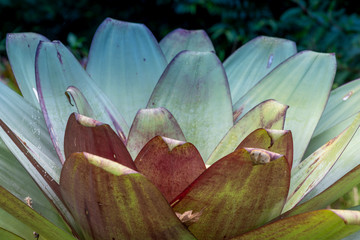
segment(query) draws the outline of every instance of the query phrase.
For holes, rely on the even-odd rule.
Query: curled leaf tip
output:
[[[202,214],[204,209],[200,210],[202,211],[197,212],[193,212],[193,210],[185,211],[185,212],[181,214],[182,213],[175,212],[176,216],[180,219],[180,221],[188,227],[194,223],[199,221],[200,218]]]
[[[88,127],[94,127],[103,125],[104,124],[96,120],[83,115],[76,113],[72,113],[75,114],[76,121],[83,126]]]
[[[270,162],[270,155],[265,151],[257,149],[255,149],[251,151],[250,154],[251,159],[255,165],[261,164],[265,164]]]

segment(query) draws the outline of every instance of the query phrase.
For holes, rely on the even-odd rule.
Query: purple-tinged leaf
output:
[[[180,239],[195,239],[176,216],[162,195],[153,184],[142,175],[135,171],[113,161],[86,153],[74,153],[65,162],[61,176],[60,185],[63,198],[73,214],[75,219],[80,223],[85,239],[101,240],[106,239],[167,239],[171,240]]]
[[[103,157],[121,164],[132,169],[136,169],[136,168],[132,159],[124,144],[116,133],[112,130],[110,126],[87,117],[74,113],[69,118],[65,133],[64,144],[65,158],[69,158],[72,153],[79,152],[86,152]]]
[[[168,34],[161,40],[159,44],[168,62],[169,62],[180,52],[185,50],[201,52],[216,52],[211,41],[207,34],[204,30],[187,30],[179,28],[173,31]]]
[[[191,210],[195,212],[203,211],[198,221],[189,226],[189,230],[199,239],[221,239],[234,237],[258,227],[278,216],[281,212],[287,196],[290,182],[290,172],[287,161],[283,156],[260,149],[239,149],[219,160],[211,166],[190,185],[174,202],[173,207],[175,212],[182,213]]]
[[[168,110],[164,108],[153,108],[151,109],[143,109],[139,110],[136,116],[130,129],[127,144],[127,148],[134,159],[147,142],[156,136],[161,136],[174,139],[181,141],[186,141],[186,140],[182,131],[176,120]]]
[[[162,192],[166,199],[170,202],[195,180],[199,175],[205,171],[206,167],[198,151],[191,143],[187,143],[163,137],[157,136],[147,143],[140,152],[135,160],[136,167],[143,174]]]

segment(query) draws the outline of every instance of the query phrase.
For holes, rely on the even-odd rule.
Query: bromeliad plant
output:
[[[0,239],[9,239],[124,239],[339,239],[360,230],[360,211],[324,209],[331,203],[360,182],[358,148],[360,136],[357,132],[360,122],[358,98],[359,79],[330,92],[336,69],[335,55],[305,51],[297,53],[294,42],[277,38],[259,37],[244,45],[222,64],[215,55],[211,41],[203,31],[175,30],[158,43],[148,29],[143,25],[106,19],[95,33],[85,71],[63,44],[33,33],[8,34],[7,39],[7,53],[22,94],[18,95],[3,84],[0,85],[0,134],[1,140],[0,167]]]

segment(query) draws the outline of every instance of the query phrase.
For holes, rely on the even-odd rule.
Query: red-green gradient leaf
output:
[[[262,227],[246,234],[230,239],[233,240],[251,240],[255,239],[268,240],[290,240],[288,239],[305,240],[313,239],[320,240],[334,240],[341,239],[359,230],[360,230],[360,211],[338,210],[319,210],[317,211],[309,212],[291,217],[282,219]]]
[[[203,211],[198,221],[189,226],[189,230],[199,239],[227,239],[249,231],[266,223],[280,214],[287,196],[290,180],[290,173],[286,159],[281,155],[259,149],[253,149],[249,152],[245,149],[239,149],[221,159],[211,166],[182,193],[175,202],[174,211],[181,213],[192,210],[195,212]],[[272,160],[265,164],[254,164],[252,154],[261,151]]]
[[[177,217],[162,195],[153,184],[142,175],[135,171],[113,161],[86,153],[73,153],[66,161],[63,168],[60,181],[61,191],[64,200],[77,221],[81,226],[86,239],[98,240],[111,239],[137,239],[141,240],[146,239],[195,239]]]
[[[182,142],[175,140],[158,136],[147,143],[141,151],[135,160],[135,164],[139,171],[155,184],[169,202],[171,202],[176,197],[198,177],[202,173],[205,171],[206,167],[200,155],[195,146],[190,143]]]
[[[112,160],[132,169],[136,169],[133,161],[125,146],[116,133],[112,130],[110,126],[73,112],[69,117],[65,133],[64,146],[66,160],[72,153],[79,152],[86,152]]]
[[[127,143],[127,148],[134,159],[147,142],[156,136],[161,136],[170,138],[175,139],[181,141],[186,141],[183,133],[179,125],[176,120],[173,116],[167,109],[160,107],[161,108],[140,109],[136,115],[130,130]]]
[[[277,130],[265,129],[261,128],[256,130],[246,137],[240,144],[237,149],[246,147],[249,148],[259,148],[263,149],[280,154],[285,156],[289,164],[290,170],[292,166],[293,152],[293,144],[291,131],[287,130]]]

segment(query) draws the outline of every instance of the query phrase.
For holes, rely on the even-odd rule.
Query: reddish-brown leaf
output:
[[[199,239],[227,239],[251,230],[264,224],[280,214],[287,196],[290,182],[290,172],[287,161],[283,156],[260,149],[238,149],[215,163],[201,175],[174,201],[173,205],[174,211],[181,214],[187,211],[203,212],[198,221],[189,226],[189,230]],[[266,159],[269,158],[270,162],[266,163],[257,162],[258,157]]]
[[[206,167],[200,155],[195,146],[190,143],[187,143],[158,136],[148,142],[140,152],[135,160],[136,168],[155,184],[169,202],[170,202],[195,180],[206,168]]]
[[[106,158],[117,162],[132,169],[136,169],[135,165],[129,153],[121,140],[111,128],[110,126],[73,112],[69,117],[65,133],[64,146],[66,160],[73,152],[86,152]]]

